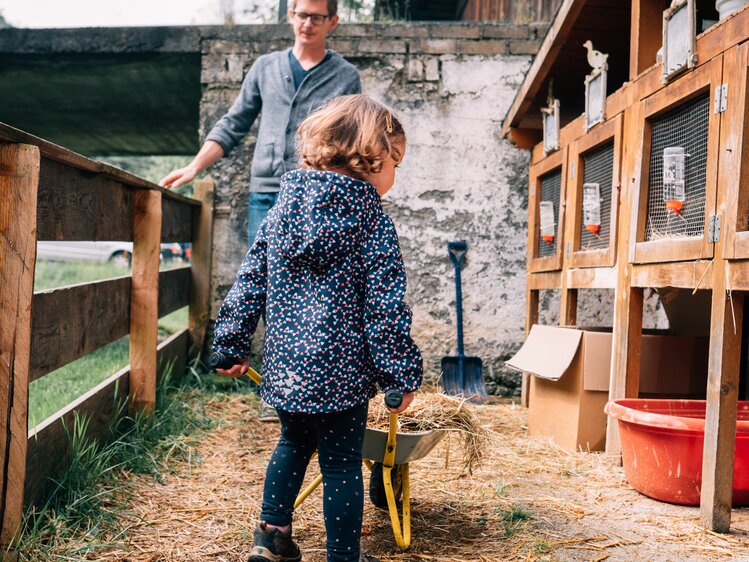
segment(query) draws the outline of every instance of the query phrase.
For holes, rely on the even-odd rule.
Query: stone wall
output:
[[[469,248],[462,275],[465,343],[466,354],[482,357],[490,392],[513,393],[518,376],[503,365],[523,342],[528,169],[529,154],[499,137],[500,124],[545,34],[545,25],[469,24],[391,24],[341,25],[329,45],[361,69],[364,91],[395,108],[405,125],[409,145],[394,188],[383,201],[398,230],[409,277],[408,301],[414,311],[413,335],[423,351],[428,378],[437,380],[441,356],[456,354],[456,331],[454,271],[446,250],[448,240],[466,240]],[[288,27],[272,25],[209,30],[203,32],[201,139],[232,103],[245,72],[259,55],[292,44]],[[214,167],[210,174],[217,182],[213,293],[214,316],[246,251],[247,180],[256,126],[243,144]]]

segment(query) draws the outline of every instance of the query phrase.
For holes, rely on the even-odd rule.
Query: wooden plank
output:
[[[128,276],[44,291],[34,294],[32,321],[32,355],[30,377],[34,380],[128,334],[130,325],[130,310],[131,278]]]
[[[19,537],[23,514],[23,495],[27,449],[25,436],[27,432],[31,313],[36,250],[35,229],[28,226],[36,224],[36,205],[40,155],[37,147],[21,144],[0,144],[0,269],[0,551],[5,559],[15,558],[15,542]]]
[[[677,262],[641,265],[633,265],[630,286],[644,288],[648,287],[657,288],[671,287],[689,289],[709,289],[712,285],[712,272],[713,262],[706,260]]]
[[[213,236],[213,208],[215,192],[215,183],[209,179],[203,179],[195,182],[195,198],[203,203],[193,216],[193,232],[191,265],[192,278],[190,288],[189,324],[191,339],[191,348],[195,353],[200,353],[204,346],[205,335],[210,318],[210,306]]]
[[[109,437],[111,424],[120,409],[126,409],[129,393],[129,384],[130,369],[128,365],[29,431],[28,438],[28,447],[26,491],[27,504],[37,504],[43,500],[51,479],[57,478],[70,461],[70,442],[67,432],[73,427],[75,414],[88,420],[86,437],[100,440]],[[164,374],[168,366],[172,365],[173,372],[182,372],[186,364],[186,353],[189,335],[186,329],[171,336],[158,346],[158,355],[159,375]]]
[[[707,400],[705,426],[700,514],[703,525],[717,532],[726,532],[730,529],[737,412],[744,294],[737,292],[727,292],[726,279],[728,272],[716,267],[714,277],[710,329],[710,350],[708,364]]]
[[[132,265],[132,287],[130,325],[130,363],[131,367],[130,388],[130,405],[133,410],[151,412],[155,404],[156,378],[156,354],[158,307],[158,291],[161,221],[161,192],[142,190],[135,193],[135,210],[133,222],[134,246]]]
[[[25,132],[10,126],[4,123],[0,123],[0,142],[21,143],[37,146],[43,159],[52,161],[83,171],[108,177],[131,187],[160,191],[164,198],[177,201],[182,201],[188,204],[196,206],[200,204],[191,199],[159,186],[113,166],[92,160],[70,150]]]
[[[663,0],[632,0],[631,5],[630,52],[629,59],[630,69],[629,73],[630,79],[634,79],[642,72],[654,64],[656,60],[656,55],[663,42],[662,30]]]
[[[634,251],[634,255],[632,261],[635,263],[645,263],[679,261],[690,261],[696,259],[702,258],[702,251],[704,247],[704,237],[671,237],[645,242],[639,242],[635,244]]]
[[[744,260],[736,262],[730,262],[729,273],[729,279],[730,287],[735,291],[749,291],[749,261],[742,261]]]
[[[174,311],[189,305],[190,300],[192,272],[190,265],[178,268],[159,272],[158,291],[158,317],[161,317]]]
[[[525,336],[527,337],[532,326],[538,323],[539,315],[539,303],[540,291],[528,288],[526,291],[526,311]],[[525,371],[522,375],[521,388],[521,406],[528,408],[529,402],[529,397],[530,377]]]
[[[502,124],[501,132],[503,137],[507,137],[510,127],[518,126],[520,118],[526,113],[539,89],[544,81],[573,26],[575,20],[582,10],[585,4],[585,0],[564,0],[521,86],[517,93],[512,105]]]
[[[703,525],[714,531],[726,532],[730,529],[733,488],[734,458],[741,358],[744,299],[743,293],[733,291],[730,281],[732,265],[723,259],[726,238],[721,236],[716,245],[712,271],[713,285],[710,326],[710,346],[708,366],[707,396],[700,505],[700,517]],[[721,162],[714,162],[713,166],[719,169],[718,185],[723,186],[731,185],[733,175],[737,173],[736,155],[732,154],[732,150],[737,149],[737,134],[741,134],[736,125],[727,123],[732,118],[739,119],[744,116],[732,114],[717,114],[720,121],[720,153],[715,153],[716,161],[719,156]],[[743,73],[739,66],[744,64],[736,51],[732,49],[725,58],[725,75],[732,77]],[[735,194],[725,188],[718,192],[715,213],[719,216],[725,216]]]
[[[738,46],[724,53],[724,74],[728,89],[727,108],[721,120],[720,164],[721,176],[728,182],[720,187],[727,192],[726,216],[722,231],[725,237],[723,258],[749,258],[749,100],[747,96],[747,83],[749,72],[749,42]],[[732,171],[727,175],[722,174],[723,167],[727,167]]]
[[[631,230],[635,228],[632,222],[637,220],[632,209],[636,208],[639,186],[636,182],[641,175],[643,137],[641,132],[642,114],[642,103],[636,103],[624,113],[622,164],[622,182],[617,257],[617,267],[616,296],[614,306],[612,349],[612,359],[610,376],[609,401],[624,398],[634,392],[636,398],[639,385],[640,352],[643,308],[643,290],[631,287],[632,266],[626,258],[630,241]],[[606,453],[618,457],[621,453],[621,448],[618,425],[609,418],[606,437]]]
[[[558,289],[562,287],[561,271],[557,271],[553,272],[545,272],[531,273],[527,275],[527,285],[530,290],[541,290],[545,289],[549,290]]]
[[[132,236],[133,189],[109,177],[70,167],[42,157],[40,175],[37,226],[39,240],[100,241],[131,241]]]
[[[184,243],[192,240],[192,230],[193,226],[192,221],[193,212],[197,207],[188,203],[168,199],[164,199],[162,203],[162,221],[161,242],[177,242]]]
[[[568,278],[567,285],[569,288],[582,289],[615,289],[617,282],[617,267],[611,267],[609,268],[594,268],[568,269],[566,273]]]

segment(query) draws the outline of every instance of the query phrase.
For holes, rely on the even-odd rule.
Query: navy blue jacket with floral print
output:
[[[238,358],[248,357],[251,339],[261,314],[265,315],[266,329],[261,397],[275,407],[291,412],[318,413],[344,410],[366,402],[376,394],[376,382],[382,390],[399,389],[405,392],[416,390],[422,381],[422,360],[419,350],[410,336],[411,310],[403,301],[407,284],[398,238],[392,221],[383,211],[379,196],[372,184],[333,172],[299,169],[283,175],[279,200],[262,224],[252,248],[248,252],[216,319],[214,349]]]

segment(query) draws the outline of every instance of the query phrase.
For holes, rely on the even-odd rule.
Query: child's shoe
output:
[[[291,539],[291,527],[287,532],[282,532],[277,529],[269,529],[266,522],[262,521],[257,527],[255,531],[253,546],[251,550],[247,562],[300,562],[302,558],[300,550],[297,544]]]

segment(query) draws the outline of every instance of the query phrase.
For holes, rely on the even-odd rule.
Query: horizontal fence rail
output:
[[[209,180],[195,181],[195,199],[184,197],[116,168],[92,160],[47,141],[0,123],[0,228],[4,234],[0,242],[0,468],[0,548],[0,561],[12,555],[20,527],[24,503],[39,502],[52,479],[62,473],[71,454],[68,433],[76,416],[86,416],[88,438],[107,438],[118,409],[153,411],[157,377],[168,368],[183,372],[189,355],[202,349],[209,313],[209,289],[213,220],[213,183]],[[66,241],[133,241],[131,275],[33,292],[37,240]],[[130,364],[29,431],[27,394],[30,382],[125,336],[130,336]],[[160,244],[164,242],[192,243],[191,265],[159,272]],[[158,318],[189,305],[189,326],[158,344]]]

